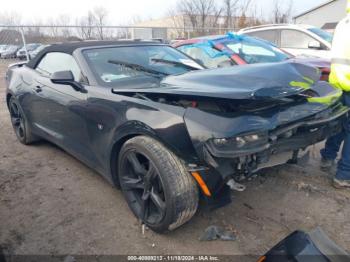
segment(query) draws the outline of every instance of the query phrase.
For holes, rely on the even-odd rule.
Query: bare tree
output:
[[[198,15],[195,4],[194,3],[192,0],[183,0],[179,2],[178,2],[176,10],[177,13],[183,15],[184,17],[184,26],[186,26],[187,22],[186,20],[189,20],[190,24],[191,24],[192,28],[197,28],[197,17]]]
[[[87,15],[77,19],[76,22],[76,23],[78,27],[78,32],[81,38],[84,39],[94,39],[94,31],[95,19],[93,14],[90,10]]]
[[[0,25],[8,25],[6,26],[20,25],[22,20],[22,19],[21,15],[16,12],[12,11],[11,12],[3,11],[5,12],[0,12]]]
[[[274,0],[273,16],[272,19],[273,23],[287,23],[290,21],[293,7],[293,0],[289,0],[287,4],[286,5],[284,0],[284,4],[283,6],[280,0]]]
[[[195,31],[203,33],[204,32],[204,28],[209,27],[217,27],[219,18],[223,12],[223,8],[218,6],[216,0],[181,0],[177,5],[176,11],[183,16],[184,24],[184,28],[190,25]]]
[[[251,8],[252,4],[251,5],[252,0],[241,0],[240,3],[240,11],[243,15],[243,13],[246,14],[248,13]]]
[[[241,1],[239,0],[224,0],[223,3],[223,7],[226,18],[225,25],[226,28],[230,28],[235,27],[235,20],[239,2]]]
[[[250,18],[248,22],[248,26],[255,26],[260,25],[264,23],[265,23],[262,9],[259,10],[259,14],[256,6],[254,6],[250,11]]]
[[[174,8],[168,10],[168,18],[169,16],[172,21],[172,27],[177,28],[170,31],[172,32],[170,34],[173,39],[184,37],[186,37],[186,30],[188,35],[190,33],[189,29],[186,29],[186,23],[182,16],[180,16],[176,9],[172,9]]]
[[[51,26],[49,27],[50,35],[55,38],[58,37],[59,33],[59,30],[57,26],[56,25],[56,19],[54,18],[49,18],[47,21],[47,25]]]
[[[222,8],[218,8],[216,5],[214,0],[193,0],[194,3],[198,13],[199,13],[200,26],[203,28],[207,26],[215,26],[217,23],[217,19],[220,15],[222,11]],[[210,17],[214,17],[214,20],[211,20]],[[207,21],[210,20],[209,22]]]
[[[97,27],[98,35],[99,39],[103,40],[104,38],[104,28],[102,27],[106,26],[107,22],[108,14],[108,10],[103,7],[95,7],[93,10],[94,20],[95,18],[95,23]]]
[[[71,29],[64,26],[67,26],[71,24],[71,19],[69,15],[65,14],[61,14],[56,17],[50,18],[47,20],[46,24],[50,26],[49,30],[48,30],[50,35],[58,41],[62,38],[69,38],[72,34]]]
[[[71,21],[71,17],[69,15],[65,14],[62,14],[58,16],[56,20],[57,22],[57,26],[61,26],[61,35],[66,38],[68,38],[70,37],[72,33],[70,28],[63,26],[67,26],[70,25]]]
[[[238,28],[243,28],[249,26],[250,22],[250,20],[247,16],[251,8],[251,4],[252,0],[242,0],[238,3],[240,3],[239,12],[240,12],[239,15],[238,24]]]

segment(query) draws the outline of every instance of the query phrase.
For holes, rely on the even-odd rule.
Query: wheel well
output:
[[[132,135],[127,135],[118,140],[113,146],[111,155],[110,164],[111,165],[110,168],[113,181],[114,185],[119,188],[120,187],[119,180],[118,176],[117,165],[119,154],[120,151],[125,142],[126,142],[132,138],[138,136],[143,135],[141,134],[130,134]]]

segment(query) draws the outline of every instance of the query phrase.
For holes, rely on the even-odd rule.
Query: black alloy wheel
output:
[[[145,155],[135,150],[130,150],[125,153],[122,163],[121,163],[123,171],[120,182],[122,188],[127,196],[127,198],[131,200],[133,210],[143,222],[149,225],[155,225],[161,223],[165,216],[166,212],[166,201],[162,183],[159,173],[153,162]]]
[[[40,140],[40,138],[33,134],[32,133],[30,126],[28,126],[24,113],[22,109],[17,100],[13,97],[11,97],[9,103],[9,109],[11,120],[12,125],[14,129],[17,139],[23,144],[28,145],[36,141]]]
[[[122,147],[119,153],[118,164],[118,179],[125,198],[130,208],[136,217],[154,231],[160,233],[173,230],[179,227],[191,219],[196,212],[198,206],[199,198],[198,187],[193,178],[179,158],[156,139],[146,136],[137,136],[127,141]]]
[[[14,99],[11,99],[10,102],[9,107],[12,125],[15,131],[17,137],[21,142],[26,140],[25,139],[26,129],[25,124],[25,120],[21,111],[18,105]]]

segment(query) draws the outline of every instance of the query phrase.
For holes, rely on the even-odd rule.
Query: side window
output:
[[[281,33],[281,47],[284,48],[290,48],[307,49],[309,48],[309,44],[316,41],[318,41],[308,35],[302,32],[295,30],[282,30]]]
[[[42,59],[36,67],[36,70],[43,75],[49,77],[54,73],[60,71],[66,71],[70,70],[73,74],[76,81],[80,81],[81,77],[81,71],[79,67],[74,58],[70,55],[65,53],[55,52],[50,52],[52,53],[47,53]]]
[[[276,45],[278,45],[277,36],[277,30],[265,30],[263,31],[259,31],[247,33],[247,35],[248,35],[265,40],[270,42]]]

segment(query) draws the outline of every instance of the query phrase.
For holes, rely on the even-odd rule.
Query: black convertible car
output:
[[[121,188],[131,210],[144,223],[157,232],[172,230],[187,222],[195,214],[200,198],[210,206],[217,207],[230,201],[230,186],[235,189],[235,182],[252,174],[261,168],[284,163],[288,160],[296,160],[299,152],[339,131],[348,109],[343,106],[339,100],[340,94],[325,82],[319,82],[319,73],[317,69],[291,62],[265,64],[197,71],[201,66],[181,52],[166,45],[153,42],[121,41],[117,42],[84,42],[53,45],[45,49],[29,62],[10,66],[6,76],[8,86],[6,99],[16,135],[22,144],[29,144],[39,139],[48,140],[58,145],[100,173],[113,184]]]

